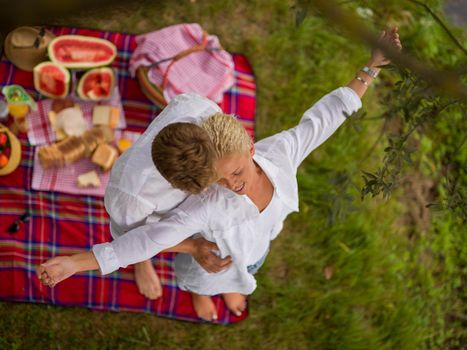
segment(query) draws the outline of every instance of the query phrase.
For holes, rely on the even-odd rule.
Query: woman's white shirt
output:
[[[190,196],[177,207],[165,215],[160,221],[135,228],[112,242],[95,245],[93,249],[103,274],[109,273],[127,265],[146,260],[163,250],[176,245],[196,233],[217,244],[223,257],[231,254],[233,261],[231,267],[220,273],[208,275],[192,258],[185,271],[180,270],[182,275],[182,287],[200,294],[211,295],[228,292],[251,294],[256,287],[256,282],[253,276],[247,272],[253,240],[258,229],[259,212],[252,202],[222,187],[214,185],[206,192],[196,196]],[[298,189],[296,177],[297,168],[306,156],[333,134],[346,118],[361,107],[360,97],[351,89],[344,87],[335,90],[323,97],[305,113],[297,126],[262,140],[256,143],[254,159],[271,181],[280,204],[279,214],[275,218],[268,236],[270,240],[274,239],[282,228],[283,221],[290,212],[298,211]]]

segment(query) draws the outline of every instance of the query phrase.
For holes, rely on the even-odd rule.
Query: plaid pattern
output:
[[[141,35],[136,38],[138,45],[130,60],[130,71],[134,74],[138,66],[153,66],[149,69],[148,76],[149,80],[155,85],[163,88],[163,94],[167,102],[173,99],[176,95],[187,92],[197,93],[216,102],[222,101],[223,93],[235,83],[232,74],[234,64],[231,55],[224,50],[215,51],[221,47],[217,36],[206,34],[198,23],[192,24],[180,24],[167,27],[157,31]],[[184,52],[198,46],[202,45],[204,35],[206,35],[205,47],[212,51],[200,51],[189,54],[181,59],[171,59]]]
[[[80,196],[55,192],[35,191],[31,185],[35,150],[23,134],[20,138],[22,145],[22,160],[19,168],[11,174],[0,178],[0,281],[0,299],[53,304],[67,306],[78,306],[101,310],[145,312],[161,316],[199,322],[192,307],[190,294],[177,289],[172,266],[174,254],[160,254],[153,260],[163,285],[163,298],[150,302],[138,293],[131,267],[106,276],[100,276],[98,272],[80,273],[64,281],[52,289],[41,286],[35,275],[34,267],[52,256],[87,251],[95,244],[111,240],[107,215],[101,198],[93,196]],[[157,107],[149,103],[139,88],[137,81],[128,76],[128,60],[136,46],[135,35],[62,27],[51,29],[56,35],[69,34],[78,34],[105,38],[115,43],[118,49],[118,56],[112,66],[118,73],[118,84],[127,123],[127,130],[141,133],[159,111]],[[236,84],[224,97],[221,107],[225,112],[237,114],[250,135],[254,137],[255,85],[251,67],[243,55],[234,54]],[[33,96],[38,97],[33,88],[32,74],[18,69],[3,59],[0,63],[0,86],[16,83],[26,88]],[[218,310],[219,323],[226,324],[240,321],[248,316],[248,311],[239,318],[229,312],[219,296],[213,298]],[[28,223],[22,223],[18,232],[10,236],[6,231],[7,227],[27,211],[32,215]]]
[[[82,195],[91,195],[100,197],[104,197],[106,187],[110,176],[110,172],[103,172],[87,158],[82,159],[66,167],[46,169],[43,168],[38,158],[38,154],[40,147],[36,147],[33,166],[32,189],[46,191],[54,191]],[[90,171],[94,170],[98,173],[101,183],[100,187],[90,187],[82,188],[77,186],[77,176]],[[121,138],[125,138],[135,142],[141,134],[137,132],[116,130],[115,133],[115,140],[117,141]]]

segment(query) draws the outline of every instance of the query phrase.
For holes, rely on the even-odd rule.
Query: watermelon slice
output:
[[[63,98],[67,96],[69,91],[70,75],[69,71],[61,65],[51,62],[44,62],[34,67],[33,72],[35,89],[43,95],[52,98]]]
[[[48,50],[49,57],[53,62],[58,63],[68,68],[93,68],[108,65],[113,62],[117,54],[117,50],[114,44],[107,40],[98,38],[76,35],[65,35],[57,37],[49,43]]]
[[[106,99],[110,98],[112,93],[115,82],[115,77],[112,69],[107,67],[102,68],[98,68],[87,71],[81,78],[78,83],[77,92],[79,97],[84,100],[90,100],[97,101]]]

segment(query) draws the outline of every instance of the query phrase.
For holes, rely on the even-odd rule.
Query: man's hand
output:
[[[203,238],[198,238],[193,240],[194,247],[192,255],[195,259],[207,272],[212,273],[216,273],[221,271],[229,267],[232,262],[230,255],[222,259],[216,254],[219,250],[216,244],[212,242],[208,241]]]
[[[40,265],[36,270],[39,280],[44,284],[50,287],[54,287],[58,283],[71,276],[77,272],[76,264],[70,256],[60,256],[51,259]]]

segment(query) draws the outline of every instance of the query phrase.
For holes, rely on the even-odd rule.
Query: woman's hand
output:
[[[77,272],[77,268],[75,263],[73,259],[69,256],[60,256],[51,259],[40,265],[36,270],[39,279],[43,284],[48,286],[53,287],[58,283],[71,276]]]
[[[355,77],[351,80],[347,86],[354,90],[357,95],[358,95],[361,99],[367,90],[380,71],[380,67],[389,64],[390,60],[384,56],[383,51],[377,48],[372,51],[371,58],[363,69],[357,72]],[[391,46],[398,50],[402,49],[397,27],[394,27],[386,31],[383,31],[380,36],[379,41],[384,46]]]
[[[378,41],[387,45],[392,46],[401,51],[402,47],[399,36],[397,26],[390,29],[382,32]],[[389,64],[390,60],[385,57],[381,49],[377,48],[372,51],[370,62],[372,67],[377,67]]]
[[[223,259],[220,258],[217,253],[219,250],[216,244],[212,242],[208,241],[203,238],[198,238],[193,240],[194,248],[192,252],[192,255],[197,262],[209,273],[214,273],[219,272],[228,267],[229,267],[232,262],[231,256],[228,256]]]
[[[54,287],[58,283],[78,272],[93,270],[99,269],[99,266],[97,260],[92,252],[84,252],[86,253],[81,253],[70,256],[61,256],[53,258],[40,265],[36,270],[39,280],[44,284],[50,287]]]

